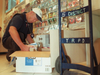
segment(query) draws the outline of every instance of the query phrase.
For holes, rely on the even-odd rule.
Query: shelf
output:
[[[98,10],[94,10],[93,13],[95,15],[100,16],[100,9],[96,9]]]
[[[85,28],[85,22],[81,22],[81,23],[69,24],[69,29],[81,29]]]
[[[92,8],[93,14],[98,15],[100,16],[100,0],[95,0],[97,1],[93,0],[92,1]]]

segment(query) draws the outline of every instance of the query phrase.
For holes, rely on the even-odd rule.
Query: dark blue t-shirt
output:
[[[32,33],[29,31],[29,28],[27,24],[26,23],[27,19],[26,21],[26,17],[25,12],[24,14],[23,12],[24,20],[23,19],[20,15],[17,15],[13,17],[13,18],[9,23],[4,34],[2,41],[4,43],[9,36],[10,36],[9,31],[9,27],[12,26],[16,27],[17,31],[23,33],[26,39],[27,35],[28,34]],[[31,23],[31,25],[32,25],[32,24]]]

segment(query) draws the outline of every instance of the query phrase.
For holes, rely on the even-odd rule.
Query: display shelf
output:
[[[93,14],[95,14],[100,16],[100,3],[99,5],[100,1],[100,0],[92,0],[92,8]]]
[[[49,13],[54,13],[54,12],[58,12],[58,5],[57,4],[58,4],[58,2],[53,2],[51,3],[49,2],[49,0],[45,1],[33,7],[38,7],[42,9],[44,7],[44,10],[45,8],[50,11],[48,11],[46,13],[43,13],[43,16],[45,14],[48,15],[48,18],[47,19],[45,19],[43,21],[47,21],[48,24],[48,26],[54,26],[54,25],[58,25],[58,19],[57,19],[57,23],[56,24],[53,23],[52,24],[49,23],[49,20],[53,19],[53,18],[58,18],[58,17],[51,17],[51,18],[49,18]],[[65,3],[67,3],[67,4],[65,4],[65,6],[62,6],[61,8],[66,8],[66,11],[67,11],[67,8],[69,10],[68,5],[67,4],[69,3],[66,0],[62,0],[62,2],[65,1]],[[70,8],[71,11],[71,10],[76,8],[76,9],[79,9],[79,7],[81,7],[83,6],[82,3],[79,6],[75,6],[75,7]],[[70,25],[70,27],[72,28],[72,27],[74,28],[75,27],[75,24]],[[82,25],[78,27],[79,24],[78,25],[76,25],[76,27],[81,28],[81,27],[84,28]],[[46,26],[36,27],[36,28],[42,28]],[[55,6],[56,9],[54,11],[53,8]],[[45,5],[48,5],[45,7]],[[36,22],[36,23],[39,23],[39,22]],[[51,11],[49,9],[51,9]],[[44,4],[44,3],[46,3]],[[58,16],[58,14],[57,15]],[[81,1],[81,0],[80,0]],[[50,4],[49,3],[50,3]],[[43,5],[44,5],[44,6]],[[62,22],[63,23],[63,22]],[[67,22],[66,22],[67,23]],[[81,24],[81,23],[80,23]],[[74,26],[74,27],[73,27]],[[66,27],[67,28],[67,27]],[[75,28],[76,29],[76,28]]]
[[[85,22],[81,22],[81,23],[69,24],[69,29],[81,29],[85,28]]]

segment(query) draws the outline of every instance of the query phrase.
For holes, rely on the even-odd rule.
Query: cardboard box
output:
[[[51,63],[50,52],[48,51],[43,51],[45,52],[41,51],[35,51],[31,52],[27,51],[17,51],[10,55],[12,57],[16,57],[17,58],[16,63],[16,72],[22,72],[37,73],[51,73],[52,72]]]

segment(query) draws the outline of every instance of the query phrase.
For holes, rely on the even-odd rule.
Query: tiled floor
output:
[[[55,71],[55,70],[54,68],[53,73],[49,74],[42,74],[28,73],[16,73],[16,68],[12,67],[14,66],[9,66],[9,63],[6,59],[6,54],[0,54],[0,75],[61,75],[59,74]],[[68,72],[66,70],[63,75],[90,75],[86,73],[82,74],[84,73],[79,71],[73,70],[75,71],[72,70]]]

